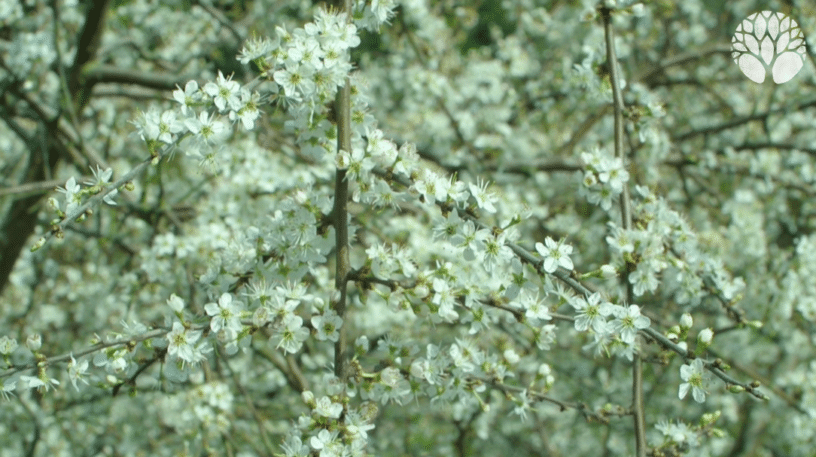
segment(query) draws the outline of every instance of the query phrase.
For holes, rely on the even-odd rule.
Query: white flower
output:
[[[227,107],[237,111],[241,106],[241,102],[239,98],[240,90],[240,85],[236,82],[231,80],[231,75],[229,78],[225,78],[219,69],[216,83],[209,82],[204,86],[203,91],[212,97],[215,104],[220,111],[224,111]]]
[[[92,166],[91,169],[95,179],[91,181],[86,181],[85,184],[91,187],[90,191],[95,194],[104,190],[106,184],[110,181],[113,171],[110,167],[103,171],[97,164],[95,170]],[[116,204],[113,199],[118,193],[118,189],[113,189],[103,197],[103,201],[108,204],[115,206]],[[180,131],[180,124],[176,123],[178,126]]]
[[[527,416],[527,410],[531,410],[531,406],[527,395],[527,391],[525,388],[519,395],[518,399],[513,398],[513,400],[516,405],[511,413],[519,415],[523,421],[525,421]]]
[[[587,199],[590,203],[599,205],[603,209],[608,212],[611,208],[615,195],[611,190],[605,187],[601,187],[599,188],[590,189],[590,190],[587,196]]]
[[[311,37],[296,39],[288,49],[288,59],[297,62],[303,62],[311,66],[316,70],[320,70],[323,66],[322,59],[325,53],[321,47],[319,42]]]
[[[559,266],[571,271],[574,266],[572,261],[569,256],[572,252],[572,246],[565,244],[555,242],[550,236],[545,239],[546,246],[538,241],[535,246],[538,253],[544,258],[543,265],[545,272],[552,273],[556,271]]]
[[[390,17],[394,14],[392,9],[396,8],[396,0],[373,0],[370,5],[371,13],[376,20],[378,25],[387,22]]]
[[[252,61],[262,58],[277,49],[280,45],[279,40],[273,40],[267,37],[254,37],[249,39],[245,42],[244,47],[240,52],[237,58],[241,63],[245,65]]]
[[[291,313],[284,316],[281,324],[276,329],[272,336],[271,341],[279,348],[282,346],[285,351],[289,353],[294,353],[298,351],[309,335],[309,330],[302,326],[303,321],[301,317]]]
[[[216,120],[206,112],[201,112],[198,118],[189,118],[184,121],[184,125],[202,142],[208,144],[213,144],[220,140],[226,133],[226,127],[223,122]]]
[[[242,88],[240,94],[240,108],[237,110],[230,111],[229,118],[232,122],[239,118],[245,129],[250,130],[254,128],[255,120],[261,115],[258,107],[260,103],[260,95],[256,92],[251,93],[248,89]]]
[[[703,345],[707,346],[710,345],[713,339],[713,330],[710,328],[706,328],[699,332],[698,337],[698,341],[700,341]]]
[[[601,168],[599,171],[599,181],[606,184],[610,187],[614,194],[619,194],[622,192],[623,186],[629,179],[629,175],[623,166],[622,158],[604,158],[601,163]]]
[[[157,139],[165,143],[169,144],[175,141],[175,134],[183,130],[183,126],[180,122],[176,120],[176,113],[170,109],[161,114],[158,124],[159,133]]]
[[[610,279],[616,277],[617,277],[617,272],[614,266],[607,264],[601,266],[600,270],[601,270],[602,277],[606,279]]]
[[[313,449],[321,451],[319,457],[328,457],[341,456],[342,448],[343,447],[342,443],[338,438],[339,433],[337,430],[330,432],[325,429],[321,429],[317,436],[311,437],[310,442]]]
[[[463,372],[473,372],[480,363],[484,361],[478,349],[473,343],[467,340],[461,340],[457,338],[457,343],[452,344],[450,348],[449,353],[454,365]]]
[[[679,385],[679,398],[683,399],[691,388],[695,402],[700,403],[704,402],[706,393],[703,388],[703,384],[705,380],[705,371],[703,363],[701,359],[695,359],[690,364],[685,364],[680,368],[680,372],[682,380],[687,381]]]
[[[262,327],[266,325],[271,319],[270,313],[268,308],[264,306],[260,306],[252,313],[252,324],[256,327]]]
[[[31,389],[35,388],[39,390],[43,390],[48,391],[52,387],[60,384],[58,380],[52,378],[48,378],[42,379],[33,376],[21,375],[19,379],[20,384],[18,385],[18,389]]]
[[[314,72],[314,67],[307,64],[302,64],[298,62],[287,61],[284,68],[274,72],[273,76],[275,81],[284,89],[286,96],[300,101],[301,96],[310,98],[315,91],[315,84],[311,77]]]
[[[546,363],[542,363],[538,368],[536,376],[536,380],[543,380],[546,388],[549,389],[553,385],[554,381],[554,376],[552,373],[552,367]]]
[[[534,320],[535,322],[552,319],[549,308],[540,297],[538,291],[534,292],[525,289],[521,291],[519,298],[519,303],[525,311],[525,316],[529,319]]]
[[[689,313],[685,313],[681,316],[680,323],[680,328],[686,330],[690,329],[693,324],[693,320],[691,315]]]
[[[348,170],[347,173],[347,179],[352,180],[357,180],[359,176],[370,171],[374,166],[375,164],[370,157],[366,157],[364,148],[353,148],[352,152],[344,159],[346,161]]]
[[[173,92],[173,96],[176,101],[181,104],[181,112],[186,115],[188,111],[192,111],[194,105],[201,100],[202,96],[197,83],[194,79],[187,82],[183,91],[179,88]]]
[[[485,242],[491,236],[489,231],[484,229],[477,229],[473,221],[469,220],[459,225],[459,232],[452,237],[450,242],[463,250],[463,258],[468,261],[477,262],[481,262],[485,252]],[[456,213],[453,210],[451,214]]]
[[[13,338],[9,338],[9,337],[5,335],[0,338],[0,354],[7,355],[11,354],[18,346],[17,340]]]
[[[355,350],[358,354],[363,354],[367,353],[370,349],[370,343],[368,338],[366,335],[362,335],[356,339],[354,344]]]
[[[392,367],[387,367],[380,372],[380,376],[382,384],[389,387],[396,387],[398,383],[404,379],[401,374],[398,368]]]
[[[484,181],[480,178],[477,178],[477,182],[475,185],[471,183],[467,185],[471,194],[476,201],[479,207],[490,213],[495,213],[497,208],[492,204],[498,200],[494,193],[488,191],[489,182]]]
[[[594,293],[586,298],[579,297],[575,297],[568,302],[577,310],[578,314],[575,319],[574,324],[575,329],[579,331],[586,331],[591,328],[595,333],[603,333],[607,331],[607,325],[606,316],[610,315],[613,309],[611,303],[605,301],[601,301],[601,295],[598,293]]]
[[[72,176],[67,180],[65,188],[57,188],[57,191],[65,194],[66,204],[65,212],[70,213],[76,209],[81,202],[80,187],[76,182],[76,179]]]
[[[363,413],[356,411],[349,411],[344,418],[345,425],[349,435],[351,436],[353,440],[366,440],[368,436],[367,432],[375,428],[374,424],[369,423],[364,413],[367,410],[366,405],[362,405]],[[372,407],[376,409],[376,405]],[[372,405],[374,403],[368,403]]]
[[[5,400],[9,400],[9,393],[13,394],[13,392],[16,388],[17,381],[15,380],[3,379],[5,380],[0,380],[0,396]]]
[[[446,201],[447,195],[437,186],[443,179],[435,172],[429,169],[424,169],[422,177],[418,179],[414,182],[414,188],[423,198],[426,203],[434,203],[437,201]]]
[[[152,108],[145,112],[139,112],[135,121],[131,122],[137,127],[137,133],[143,141],[157,140],[160,134],[159,122],[160,124],[160,117],[157,109]]]
[[[509,264],[514,257],[514,253],[510,247],[506,245],[507,232],[503,232],[496,237],[492,236],[485,237],[484,246],[484,255],[481,263],[487,272],[492,272],[496,266],[504,266]]]
[[[97,164],[96,168],[90,167],[93,175],[95,179],[91,181],[86,181],[85,184],[89,186],[103,186],[109,182],[113,172],[112,168],[108,168],[103,171]]]
[[[71,360],[68,365],[68,370],[69,378],[73,386],[77,390],[79,390],[76,383],[78,380],[88,384],[87,380],[82,377],[86,374],[86,372],[89,364],[87,360],[83,360],[78,363],[71,354]]]
[[[281,445],[282,450],[283,449],[285,457],[307,457],[310,455],[310,451],[309,447],[303,444],[299,436],[289,435],[286,439]]]
[[[511,364],[516,364],[520,360],[520,356],[511,348],[504,350],[503,355],[506,361]]]
[[[677,424],[674,424],[664,419],[659,421],[655,427],[667,437],[676,443],[689,442],[693,446],[697,444],[697,433],[690,427],[686,424],[681,422]]]
[[[342,23],[340,31],[339,40],[331,40],[346,48],[351,48],[355,47],[359,45],[361,41],[357,34],[357,30],[355,25],[351,23]]]
[[[613,230],[613,234],[607,236],[605,239],[608,244],[618,255],[622,255],[624,253],[632,253],[634,250],[634,244],[630,232],[614,225],[612,222],[608,224]]]
[[[335,343],[339,338],[339,328],[342,326],[343,322],[342,318],[337,315],[335,311],[329,309],[321,315],[314,316],[310,319],[313,326],[317,331],[317,338],[322,341],[327,339]]]
[[[29,350],[33,352],[39,350],[42,345],[41,334],[32,334],[27,337],[26,341],[26,345]]]
[[[552,343],[554,343],[556,338],[555,331],[556,326],[552,324],[548,324],[543,326],[539,329],[535,331],[535,341],[538,348],[542,350],[549,350]]]
[[[201,335],[201,331],[191,331],[185,328],[179,321],[173,323],[172,329],[167,335],[168,344],[168,355],[175,355],[182,360],[189,363],[195,363],[202,359],[203,357],[193,344],[198,341]]]
[[[650,318],[641,315],[638,304],[627,306],[615,306],[613,312],[616,318],[612,323],[613,330],[620,333],[621,340],[631,345],[635,340],[635,336],[639,330],[650,326]]]
[[[642,295],[647,292],[654,292],[660,284],[659,280],[656,275],[656,265],[652,262],[644,261],[639,263],[636,269],[629,277],[629,281],[633,286],[633,292],[638,296]]]
[[[219,299],[218,304],[214,303],[209,303],[205,305],[205,310],[209,316],[213,316],[211,320],[211,328],[215,333],[222,329],[226,329],[231,332],[240,332],[243,328],[240,319],[241,310],[244,304],[238,302],[234,302],[232,296],[228,293],[223,293]]]
[[[342,404],[332,402],[328,396],[324,396],[316,400],[314,412],[321,416],[329,418],[339,418],[342,412],[343,408]]]
[[[435,278],[433,281],[433,288],[435,293],[431,302],[439,306],[437,313],[443,319],[448,322],[454,322],[458,317],[458,313],[454,310],[455,298],[455,294],[447,282],[439,278]]]
[[[183,311],[185,305],[183,300],[174,293],[173,293],[167,301],[168,306],[172,308],[177,314]]]

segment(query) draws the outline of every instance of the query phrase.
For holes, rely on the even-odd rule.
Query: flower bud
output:
[[[717,410],[717,411],[710,413],[703,414],[700,420],[701,426],[705,427],[710,425],[717,421],[721,416],[721,411]]]
[[[710,328],[706,328],[701,331],[698,335],[698,341],[707,346],[710,345],[713,339],[713,330]]]
[[[508,349],[503,352],[503,355],[506,361],[511,364],[514,364],[518,362],[520,358],[518,354],[512,349]]]
[[[45,244],[46,240],[44,237],[41,237],[30,249],[31,252],[34,252],[40,249]]]
[[[315,404],[316,404],[315,399],[313,392],[307,390],[307,391],[302,392],[301,396],[303,400],[306,405],[312,408],[314,408]]]
[[[359,337],[355,341],[355,351],[360,355],[367,353],[370,349],[370,343],[368,337],[364,335]]]
[[[617,276],[617,273],[616,269],[611,265],[607,264],[602,266],[601,267],[602,278],[608,279],[613,278]]]
[[[32,334],[27,337],[26,341],[26,345],[28,349],[34,352],[40,349],[42,345],[41,336],[38,334]]]
[[[424,298],[428,296],[429,292],[429,288],[426,285],[422,284],[424,285],[419,285],[414,288],[414,292],[418,298]]]
[[[184,304],[183,300],[174,293],[173,293],[167,301],[168,306],[174,311],[178,313],[182,312],[184,308]]]
[[[681,316],[680,323],[680,327],[685,330],[689,329],[693,325],[693,321],[692,317],[689,313],[685,313]]]

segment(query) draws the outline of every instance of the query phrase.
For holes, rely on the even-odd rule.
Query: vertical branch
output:
[[[92,86],[83,81],[82,74],[84,68],[93,61],[100,46],[104,23],[110,0],[102,0],[88,4],[85,23],[78,38],[77,49],[74,62],[68,74],[68,86],[71,93],[74,97],[74,102],[78,108],[82,108],[87,104]],[[78,113],[81,109],[77,109]]]
[[[345,382],[345,356],[347,343],[345,315],[347,296],[347,276],[349,271],[348,216],[347,206],[348,198],[348,183],[345,169],[337,169],[336,174],[334,206],[332,212],[334,220],[336,248],[336,287],[340,293],[335,308],[337,315],[345,321],[339,330],[339,338],[335,344],[334,365],[335,375]],[[337,119],[337,140],[338,152],[343,151],[351,152],[350,99],[350,80],[347,75],[344,86],[337,93],[335,103]],[[351,0],[345,0],[345,9],[350,22],[352,13]]]
[[[624,153],[623,136],[623,115],[624,105],[620,85],[620,77],[614,43],[614,35],[612,25],[611,9],[602,6],[600,13],[603,19],[607,56],[607,62],[613,96],[614,126],[614,147],[615,157],[621,158],[625,169],[629,168],[627,158]],[[635,353],[633,358],[632,375],[632,410],[633,414],[637,457],[645,457],[647,449],[645,435],[642,370],[642,360],[639,353]],[[624,184],[620,199],[622,225],[625,230],[630,230],[632,226],[631,201],[628,186]],[[634,268],[634,263],[627,261],[625,271],[622,278],[626,288],[626,300],[629,304],[634,297],[629,277]]]
[[[618,72],[618,66],[617,59],[614,47],[614,35],[611,22],[611,9],[603,8],[601,12],[604,22],[604,28],[607,53],[607,63],[609,70],[610,79],[613,95],[614,129],[614,149],[615,157],[620,157],[623,161],[624,167],[628,169],[628,163],[627,158],[624,154],[623,135],[623,115],[624,105],[620,88],[620,76]],[[623,228],[627,230],[631,229],[632,221],[630,196],[628,186],[624,186],[620,199],[622,222]]]

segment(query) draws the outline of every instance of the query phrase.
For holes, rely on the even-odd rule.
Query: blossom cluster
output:
[[[612,157],[603,149],[597,147],[581,155],[586,167],[583,183],[588,193],[588,201],[599,206],[608,212],[611,208],[613,201],[620,195],[629,179],[629,175],[623,164],[623,159],[619,157]]]
[[[3,417],[37,417],[26,431],[55,456],[66,441],[78,449],[86,444],[59,433],[58,421],[74,420],[91,435],[116,430],[121,447],[97,452],[119,453],[329,456],[388,454],[399,441],[407,454],[472,452],[471,440],[491,455],[521,446],[591,455],[603,432],[608,454],[631,454],[635,443],[617,427],[632,418],[633,365],[644,364],[646,444],[654,454],[686,451],[714,455],[739,436],[740,411],[749,406],[756,422],[782,416],[792,429],[754,445],[776,451],[812,441],[813,366],[811,347],[816,293],[807,280],[816,267],[807,255],[815,244],[807,229],[810,156],[797,150],[781,160],[752,141],[753,132],[716,124],[723,106],[750,119],[757,107],[745,98],[759,90],[724,91],[715,109],[674,93],[676,80],[707,80],[726,71],[715,59],[688,73],[646,54],[667,11],[621,1],[545,7],[529,0],[442,9],[422,1],[355,0],[351,12],[304,9],[308,2],[240,4],[231,11],[276,22],[271,38],[252,36],[238,55],[241,72],[204,69],[165,100],[140,110],[129,127],[141,149],[111,137],[112,165],[94,169],[95,180],[82,187],[71,177],[52,202],[56,227],[76,229],[61,242],[19,258],[10,301],[1,305],[12,319],[0,331],[0,397],[18,396]],[[200,39],[176,40],[147,3],[139,0],[116,7],[121,23],[142,23],[130,45],[103,40],[114,63],[160,55],[153,70],[204,52],[200,47],[230,34],[249,36],[246,24],[233,24],[215,9],[195,4],[180,29],[201,31]],[[637,168],[598,144],[611,143],[612,122],[600,107],[610,102],[611,84],[605,49],[613,44],[624,69],[650,62],[649,66],[618,81],[627,105],[627,145],[638,158]],[[350,88],[351,148],[340,151],[332,103],[343,85]],[[769,138],[811,141],[808,116],[766,121]],[[94,399],[94,406],[115,405],[109,417],[87,414],[80,397],[97,388],[114,394]],[[680,5],[682,20],[709,24],[713,17],[700,1]],[[27,38],[12,38],[26,47],[25,69],[54,59]],[[118,170],[146,145],[146,180]],[[99,102],[84,110],[100,117],[99,129],[118,127],[115,110]],[[767,397],[750,376],[756,364],[778,397],[771,405],[751,402]],[[348,274],[336,278],[341,266],[338,226],[348,231]],[[336,217],[339,183],[348,184],[348,218]],[[575,412],[606,426],[581,428],[560,416]],[[171,154],[179,149],[211,169],[205,175]],[[608,44],[598,22],[608,17],[619,37]],[[632,224],[621,223],[620,199],[631,205]],[[94,212],[83,208],[102,200],[118,208]],[[113,427],[118,415],[138,411],[125,427]],[[775,96],[795,97],[792,85],[779,88]],[[2,447],[19,454],[21,445],[7,438]],[[8,21],[23,20],[18,7],[12,7]],[[703,149],[685,138],[705,137]],[[723,10],[736,15],[741,7],[729,4]],[[169,42],[190,44],[172,52]],[[707,62],[709,53],[687,58]],[[176,433],[156,433],[156,424]]]

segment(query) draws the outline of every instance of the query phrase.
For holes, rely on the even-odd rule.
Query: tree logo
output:
[[[769,11],[763,11],[749,16],[740,23],[732,39],[732,57],[742,71],[748,78],[757,83],[763,83],[769,70],[775,83],[780,84],[791,80],[800,70],[804,64],[805,44],[803,35],[796,21],[781,13]]]

